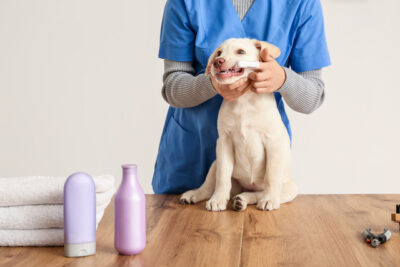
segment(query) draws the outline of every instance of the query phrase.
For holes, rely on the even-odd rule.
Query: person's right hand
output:
[[[247,78],[247,77],[242,78],[235,82],[231,84],[221,84],[216,81],[214,77],[211,77],[211,81],[213,86],[215,89],[225,100],[229,102],[234,100],[238,98],[251,88],[251,83]]]

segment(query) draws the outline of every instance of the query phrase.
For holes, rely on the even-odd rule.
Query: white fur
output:
[[[273,94],[257,94],[249,91],[233,102],[223,101],[218,116],[218,130],[219,136],[216,149],[217,158],[211,167],[204,183],[200,188],[185,192],[180,199],[182,203],[195,203],[207,199],[206,208],[213,211],[225,210],[230,197],[234,195],[233,206],[235,210],[244,210],[248,204],[257,204],[257,208],[264,210],[278,209],[281,203],[291,201],[297,194],[297,188],[290,176],[290,168],[291,152],[289,135],[279,113]],[[258,61],[260,50],[266,47],[270,52],[275,51],[275,57],[279,55],[279,49],[265,42],[247,39],[229,39],[222,44],[210,58],[206,73],[214,76],[219,83],[230,84],[249,74],[252,70],[246,68],[242,75],[218,80],[217,70],[212,64],[216,58],[225,58],[225,65],[228,69],[235,66],[239,60]],[[239,48],[246,51],[246,55],[236,54]],[[221,51],[220,57],[215,53]]]

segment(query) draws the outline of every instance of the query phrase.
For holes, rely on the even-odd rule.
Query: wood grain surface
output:
[[[291,203],[281,205],[280,210],[270,211],[260,211],[251,205],[245,212],[235,212],[231,210],[220,212],[210,212],[205,209],[205,202],[194,205],[182,205],[178,203],[178,196],[154,195],[147,195],[147,244],[145,250],[138,256],[122,256],[115,251],[113,245],[113,203],[108,207],[97,231],[97,255],[80,258],[64,258],[62,247],[0,247],[0,266],[175,266],[191,267],[196,266],[342,266],[400,266],[400,236],[398,224],[391,221],[391,214],[395,209],[395,204],[400,203],[400,195],[300,195]],[[391,240],[377,248],[372,248],[362,240],[361,233],[365,228],[371,228],[375,232],[382,232],[385,227],[393,231]]]

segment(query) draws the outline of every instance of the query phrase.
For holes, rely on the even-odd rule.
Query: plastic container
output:
[[[92,255],[96,253],[96,195],[95,184],[91,176],[85,173],[79,172],[81,173],[75,173],[68,177],[64,185],[64,255],[67,257],[78,257]]]
[[[133,255],[142,252],[146,244],[145,201],[145,195],[137,179],[137,165],[133,164],[122,165],[123,175],[121,183],[114,200],[114,244],[115,248],[120,254],[129,255]]]

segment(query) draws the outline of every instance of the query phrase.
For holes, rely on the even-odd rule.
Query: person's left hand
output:
[[[271,93],[281,88],[284,83],[286,79],[286,74],[284,70],[273,57],[269,55],[268,51],[266,48],[261,51],[260,57],[261,55],[261,60],[259,68],[255,69],[254,72],[250,73],[248,77],[252,82],[251,90],[256,93]]]

